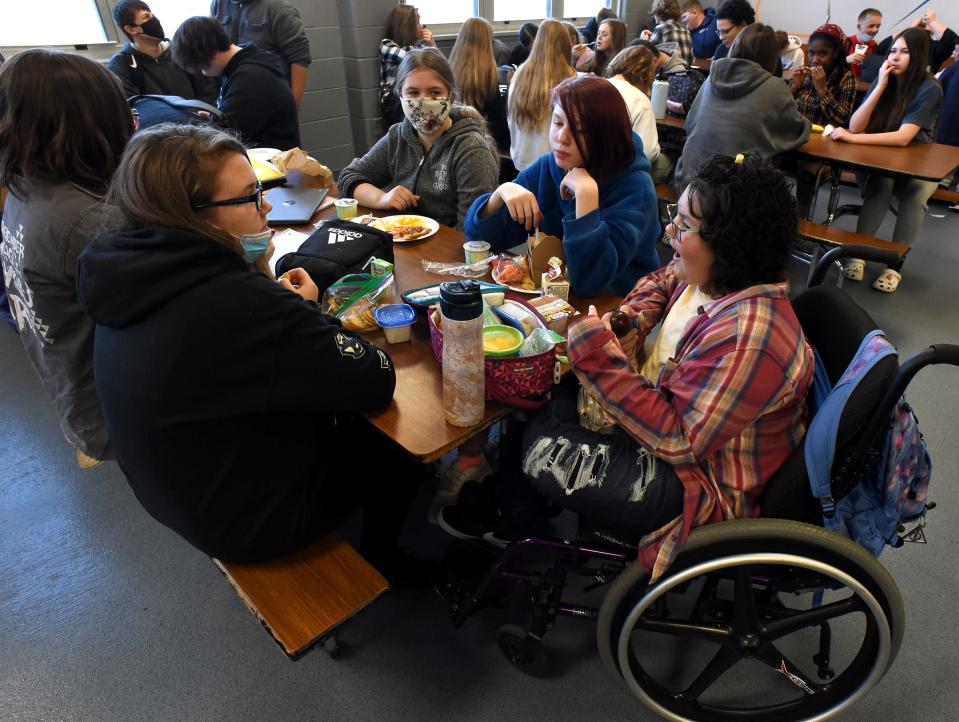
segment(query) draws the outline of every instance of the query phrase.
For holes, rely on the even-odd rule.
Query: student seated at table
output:
[[[959,146],[959,45],[953,52],[954,62],[943,71],[938,78],[943,89],[943,108],[936,138],[937,143]]]
[[[499,160],[495,142],[487,133],[485,120],[474,108],[459,104],[452,70],[441,51],[431,48],[410,51],[404,58],[397,73],[396,88],[406,120],[395,125],[361,158],[356,158],[340,173],[337,184],[341,195],[355,197],[362,206],[381,210],[409,211],[461,229],[472,200],[495,187],[499,172]]]
[[[690,0],[683,4],[681,18],[689,31],[692,41],[694,58],[707,59],[712,58],[720,42],[716,32],[716,9],[712,7],[706,8],[697,0]]]
[[[119,230],[101,235],[81,254],[77,267],[79,300],[96,326],[94,349],[95,378],[118,461],[139,501],[152,516],[204,552],[225,561],[254,561],[291,554],[340,525],[362,498],[368,498],[360,551],[385,573],[397,573],[401,560],[393,548],[420,472],[359,416],[391,402],[396,374],[389,355],[317,309],[318,289],[302,268],[277,282],[263,272],[272,250],[266,216],[270,209],[241,144],[232,135],[207,127],[164,124],[140,132],[129,144],[111,187],[110,200],[124,216]]]
[[[705,76],[698,70],[685,63],[673,43],[666,43],[655,46],[647,40],[635,39],[629,43],[630,47],[644,46],[654,55],[656,62],[656,70],[655,79],[669,83],[667,106],[668,111],[675,115],[686,116],[705,80]]]
[[[534,23],[530,22],[525,22],[520,28],[518,32],[518,43],[512,50],[510,54],[509,63],[515,67],[517,67],[528,59],[532,45],[538,30],[538,26]]]
[[[520,174],[515,181],[500,185],[495,191],[478,197],[469,209],[465,229],[468,240],[488,240],[494,252],[505,250],[524,241],[535,229],[562,238],[570,283],[576,296],[591,296],[604,292],[624,295],[640,276],[659,265],[654,245],[659,232],[656,195],[641,141],[631,130],[626,105],[613,85],[604,79],[584,75],[564,81],[554,90],[550,139],[552,150]]]
[[[642,141],[644,152],[652,167],[654,181],[659,182],[662,177],[668,179],[673,164],[661,153],[655,115],[650,98],[656,67],[656,57],[647,47],[639,46],[627,48],[614,57],[607,67],[607,78],[619,92],[626,104],[632,130]],[[661,157],[663,165],[659,167]]]
[[[922,30],[927,34],[929,41],[925,64],[935,73],[948,60],[959,40],[959,36],[939,20],[935,10],[929,9],[911,23],[911,27]],[[875,80],[879,69],[891,51],[891,47],[898,35],[887,37],[877,46],[873,58],[863,66],[862,79],[871,82]]]
[[[720,43],[713,54],[712,61],[727,57],[732,46],[739,33],[747,27],[755,22],[755,11],[747,0],[724,0],[719,7],[716,14],[717,25],[716,32]]]
[[[44,49],[27,49],[13,56],[0,71],[0,188],[8,189],[0,226],[0,257],[11,311],[27,354],[55,408],[63,435],[76,450],[77,463],[84,469],[113,456],[94,382],[93,353],[94,327],[77,302],[76,258],[103,226],[111,226],[116,220],[103,198],[134,125],[130,109],[118,78],[101,64],[80,55]]]
[[[299,124],[296,104],[278,56],[251,44],[240,46],[231,43],[226,33],[216,20],[206,17],[193,17],[184,21],[175,34],[171,48],[175,62],[189,72],[200,72],[206,77],[220,77],[220,88],[217,105],[248,145],[288,150],[300,145]]]
[[[497,72],[497,65],[492,50],[493,28],[486,18],[472,17],[464,21],[450,54],[449,61],[463,103],[481,112],[500,150],[508,151],[510,143],[509,131],[507,123],[505,95],[500,93]]]
[[[640,279],[620,308],[635,327],[614,334],[610,314],[600,318],[595,311],[570,323],[569,356],[575,377],[554,390],[551,402],[501,441],[500,470],[493,480],[500,494],[501,519],[482,507],[458,505],[441,510],[441,526],[462,538],[492,531],[497,539],[545,531],[546,502],[570,510],[611,534],[641,539],[640,563],[660,573],[676,554],[692,528],[719,520],[756,516],[756,501],[767,481],[802,441],[806,427],[806,398],[814,368],[813,354],[790,304],[786,268],[796,230],[797,211],[788,182],[781,173],[751,158],[739,163],[728,157],[716,156],[706,161],[671,211],[667,234],[675,254],[668,265]],[[581,426],[577,405],[578,385],[601,406],[610,421],[602,433]],[[643,354],[644,341],[657,324],[662,328],[648,355]]]
[[[896,146],[931,142],[942,107],[942,87],[929,73],[922,59],[928,57],[930,35],[920,28],[908,28],[897,36],[876,80],[870,88],[862,104],[852,116],[848,129],[838,127],[831,135],[832,140],[861,144]],[[890,207],[890,200],[894,194],[899,201],[892,241],[908,245],[913,243],[922,225],[928,200],[936,189],[938,183],[912,178],[891,178],[875,174],[866,176],[863,188],[863,203],[857,222],[857,232],[874,237]],[[901,280],[902,260],[882,272],[872,285],[874,289],[888,293],[895,293]],[[860,259],[846,259],[843,274],[851,280],[863,280],[864,262]]]
[[[400,64],[407,53],[414,49],[430,47],[436,47],[432,32],[422,25],[418,9],[413,6],[398,4],[391,10],[387,24],[385,37],[380,41],[379,52],[381,74],[380,83],[380,99],[381,115],[387,128],[402,121],[404,117],[399,99],[394,89],[397,72]]]
[[[773,75],[778,62],[778,46],[773,28],[762,24],[751,24],[737,36],[728,58],[713,62],[707,81],[700,91],[685,121],[687,139],[676,170],[675,181],[680,190],[706,159],[716,154],[734,154],[749,150],[766,159],[802,145],[809,137],[810,122],[800,114],[785,82]]]
[[[689,30],[681,21],[681,13],[678,0],[655,0],[650,11],[656,21],[656,25],[648,39],[652,44],[657,45],[664,43],[675,43],[679,54],[686,63],[691,65],[694,59],[692,39]]]
[[[533,43],[529,59],[518,68],[510,84],[508,94],[508,124],[511,138],[510,155],[517,170],[522,171],[533,163],[544,153],[549,151],[549,128],[551,109],[551,97],[553,90],[560,82],[576,75],[571,60],[571,50],[570,35],[561,21],[546,19],[541,24]]]
[[[113,17],[117,25],[128,39],[126,45],[110,59],[107,67],[120,78],[127,96],[148,94],[171,95],[189,99],[196,98],[210,104],[215,104],[218,88],[214,81],[197,73],[187,73],[173,62],[161,23],[144,0],[121,0],[113,7]]]
[[[592,73],[602,77],[610,60],[626,46],[626,23],[613,17],[600,23],[595,48],[591,59],[587,63],[589,48],[585,45],[578,45],[572,48],[572,55],[576,69],[583,72]]]
[[[847,37],[846,60],[857,81],[860,77],[863,62],[876,50],[878,44],[876,40],[882,21],[882,12],[874,8],[867,8],[861,11],[857,19],[856,34]],[[861,53],[856,50],[858,45],[866,45],[865,51]]]
[[[589,19],[583,28],[582,35],[586,43],[592,44],[596,41],[598,33],[599,25],[604,21],[608,19],[616,19],[617,15],[615,11],[610,8],[604,7],[597,12],[596,16]]]
[[[797,71],[806,65],[805,56],[800,38],[796,36],[790,36],[785,31],[777,30],[776,35],[779,51],[780,60],[783,70],[782,76],[784,80],[791,81]]]

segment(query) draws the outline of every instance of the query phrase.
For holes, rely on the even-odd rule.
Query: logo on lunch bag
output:
[[[345,243],[352,239],[361,238],[364,233],[335,228],[334,229],[330,229],[328,237],[328,244],[331,245],[338,243]]]

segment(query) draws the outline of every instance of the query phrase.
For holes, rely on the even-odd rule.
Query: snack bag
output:
[[[378,325],[373,315],[373,309],[377,306],[389,304],[392,300],[392,290],[394,281],[392,273],[378,278],[366,273],[345,275],[326,290],[323,295],[321,307],[323,311],[339,319],[346,329],[358,332],[370,332],[378,330]]]
[[[504,254],[500,254],[492,259],[492,278],[498,283],[509,286],[520,287],[527,290],[534,290],[536,286],[529,272],[528,262],[526,258]]]

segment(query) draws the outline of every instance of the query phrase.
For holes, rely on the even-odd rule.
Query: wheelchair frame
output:
[[[650,586],[647,573],[634,563],[635,544],[595,531],[601,542],[532,537],[514,541],[502,552],[474,589],[447,587],[452,624],[458,628],[470,616],[497,599],[496,588],[503,583],[529,585],[533,604],[529,627],[505,625],[497,638],[502,652],[513,665],[531,676],[550,676],[549,657],[541,641],[559,616],[597,621],[597,644],[606,669],[650,709],[667,719],[738,720],[743,719],[824,720],[845,711],[881,679],[896,657],[904,630],[904,611],[900,593],[885,567],[857,543],[812,524],[781,519],[762,518],[727,521],[694,529],[680,555],[657,583]],[[858,438],[834,464],[839,499],[863,477],[878,455],[875,449],[896,403],[919,369],[938,362],[959,365],[959,346],[943,345],[926,348],[900,365]],[[637,630],[720,644],[719,649],[691,684],[675,693],[650,676],[630,641]],[[698,701],[724,673],[744,659],[754,659],[781,673],[802,694],[778,704],[753,708],[727,707]],[[831,666],[832,620],[859,612],[866,617],[862,644],[853,661],[837,675]],[[819,627],[819,643],[813,658],[819,682],[806,674],[776,646],[776,641],[805,627]],[[562,601],[568,570],[588,573],[594,581],[583,590],[610,585],[600,608]],[[844,246],[826,252],[810,275],[809,286],[819,285],[831,264],[850,256],[889,263],[890,253],[866,247]],[[691,590],[703,578],[688,620],[671,619],[666,595]],[[555,561],[544,573],[518,568],[527,551],[555,555]],[[779,599],[779,592],[815,593],[809,610],[789,609]],[[825,590],[848,590],[853,596],[823,604]],[[718,588],[732,584],[733,600],[723,599]],[[485,542],[478,543],[491,554],[500,551]]]

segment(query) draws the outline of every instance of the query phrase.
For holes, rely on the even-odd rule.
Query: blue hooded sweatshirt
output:
[[[595,296],[605,291],[624,296],[632,289],[637,280],[660,265],[655,246],[660,230],[655,191],[640,138],[633,133],[635,157],[629,166],[608,178],[599,188],[599,208],[580,218],[575,217],[575,199],[567,201],[560,197],[560,185],[565,174],[556,164],[552,153],[545,153],[513,181],[533,192],[543,215],[539,231],[563,238],[568,275],[574,294],[584,297]],[[494,251],[503,251],[525,241],[529,234],[522,225],[512,220],[505,206],[485,220],[477,218],[491,194],[487,193],[477,198],[470,208],[465,221],[465,235],[468,240],[487,240]]]
[[[717,48],[721,42],[717,35],[717,27],[716,12],[715,8],[709,7],[704,10],[704,20],[697,29],[689,31],[692,39],[694,57],[699,58],[712,58]]]

